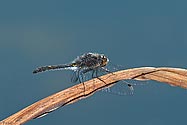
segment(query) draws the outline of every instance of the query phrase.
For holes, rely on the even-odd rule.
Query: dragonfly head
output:
[[[101,61],[102,59],[101,64],[102,68],[103,67],[107,65],[109,61],[109,60],[105,55],[101,55]]]

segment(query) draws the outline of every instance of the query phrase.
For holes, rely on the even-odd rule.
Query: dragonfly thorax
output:
[[[83,55],[76,58],[73,62],[73,63],[75,66],[76,67],[83,68],[88,69],[86,68],[90,69],[93,69],[106,66],[108,64],[109,60],[106,56],[102,54],[92,53],[85,53],[87,54],[83,54]]]

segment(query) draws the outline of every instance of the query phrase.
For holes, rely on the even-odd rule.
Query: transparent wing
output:
[[[71,76],[71,81],[72,83],[76,83],[77,82],[79,78],[79,74],[78,70],[77,70],[73,71],[73,72]]]
[[[71,78],[71,82],[76,83],[74,82],[79,82],[80,83],[88,80],[92,78],[92,73],[95,71],[92,70],[86,71],[82,69],[78,69],[80,70],[75,70],[72,74]]]
[[[134,93],[134,89],[133,85],[132,85],[129,83],[123,80],[124,81],[120,81],[116,83],[112,86],[107,87],[102,89],[103,92],[105,92],[118,95],[133,95]]]
[[[103,90],[102,88],[102,91],[107,92],[112,94],[123,95],[133,95],[134,91],[134,87],[137,86],[147,85],[148,81],[144,80],[146,81],[130,80],[124,80],[120,81],[114,84],[113,86],[104,88]],[[126,69],[122,66],[113,64],[111,62],[105,67],[104,68],[110,72],[107,73],[111,73],[119,70]],[[113,75],[115,75],[114,73]]]
[[[142,81],[134,80],[123,80],[121,81],[120,81],[116,83],[112,86],[107,87],[102,89],[103,92],[105,92],[118,95],[133,95],[134,93],[134,88],[137,87],[141,86],[146,85],[150,82],[146,81]]]

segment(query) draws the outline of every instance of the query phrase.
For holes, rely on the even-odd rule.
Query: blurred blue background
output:
[[[28,1],[24,0],[10,1],[0,0],[0,49],[1,65],[0,76],[1,80],[0,91],[0,118],[1,120],[29,105],[43,98],[73,85],[70,81],[66,71],[47,72],[42,74],[33,75],[32,70],[39,66],[51,64],[67,63],[73,60],[77,56],[86,52],[94,52],[103,53],[109,57],[111,61],[115,64],[123,65],[125,68],[129,68],[145,66],[153,66],[157,67],[162,66],[186,68],[187,62],[186,52],[187,50],[187,1],[183,0],[159,0],[155,1],[149,0],[119,0],[115,1],[109,0],[97,0],[93,1],[81,0],[36,0]],[[100,124],[115,125],[113,124],[150,125],[166,125],[187,124],[186,116],[187,94],[186,90],[178,87],[172,87],[166,84],[151,81],[147,86],[135,86],[135,94],[132,96],[120,96],[99,92],[88,98],[62,108],[40,119],[29,121],[26,125],[39,125],[43,124],[48,125],[74,124],[91,125]]]

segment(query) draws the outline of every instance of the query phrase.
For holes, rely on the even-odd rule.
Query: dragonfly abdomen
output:
[[[43,66],[38,68],[33,71],[34,75],[36,73],[47,71],[50,70],[54,70],[66,68],[71,67],[71,65],[67,64],[63,64],[65,65],[55,65]]]

